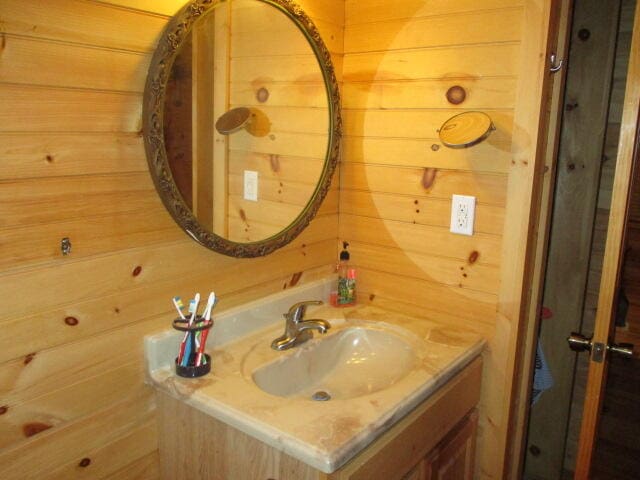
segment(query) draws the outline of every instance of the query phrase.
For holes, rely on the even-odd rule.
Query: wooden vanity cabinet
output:
[[[159,391],[158,398],[161,478],[169,480],[396,480],[464,480],[473,478],[474,453],[477,419],[475,408],[479,400],[481,376],[481,359],[477,358],[406,416],[334,473],[328,474],[321,472],[298,460],[243,433],[165,393]]]
[[[474,410],[431,452],[408,473],[402,480],[469,480],[473,479],[475,446],[475,439],[477,431],[477,412]]]
[[[478,358],[455,376],[434,394],[339,470],[323,478],[331,480],[464,480],[473,478],[475,441],[477,426],[477,413],[475,409],[479,399],[482,367],[481,360]]]

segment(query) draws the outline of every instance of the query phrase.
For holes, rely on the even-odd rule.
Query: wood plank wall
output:
[[[221,298],[220,310],[289,287],[302,271],[302,282],[330,274],[335,261],[337,237],[337,188],[328,199],[329,206],[294,243],[265,258],[235,259],[215,254],[194,243],[175,226],[158,199],[149,176],[140,132],[142,95],[150,55],[168,18],[184,3],[179,0],[32,0],[0,0],[0,294],[5,300],[0,323],[0,479],[45,478],[156,478],[158,473],[155,407],[150,389],[143,384],[142,336],[168,327],[173,314],[169,297],[216,290]],[[302,0],[298,3],[332,35],[343,35],[343,0]],[[69,236],[73,247],[70,256],[61,256],[60,240]],[[340,64],[342,40],[336,39],[336,65]]]
[[[352,261],[358,268],[358,294],[361,301],[466,326],[493,338],[501,275],[501,253],[508,177],[512,159],[511,145],[523,19],[523,0],[455,1],[406,0],[391,7],[385,0],[346,0],[343,113],[346,126],[340,192],[340,238],[351,243]],[[495,440],[506,427],[506,413],[503,408],[505,358],[509,349],[504,338],[495,344],[505,351],[486,358],[480,430],[478,478],[500,478],[502,456],[494,451],[501,443]],[[453,150],[441,146],[436,131],[446,118],[466,110],[483,110],[491,116],[498,128],[485,142],[469,149]],[[469,237],[449,233],[450,202],[452,193],[477,196],[475,234]],[[453,85],[461,85],[467,92],[466,101],[455,107],[444,96]]]

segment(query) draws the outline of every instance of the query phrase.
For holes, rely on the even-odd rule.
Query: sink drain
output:
[[[317,401],[327,401],[331,399],[331,395],[328,392],[324,391],[317,391],[311,396],[312,400]]]

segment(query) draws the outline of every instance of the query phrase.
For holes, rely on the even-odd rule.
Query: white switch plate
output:
[[[472,196],[456,195],[452,196],[451,218],[450,231],[454,233],[466,235],[473,235],[473,231],[475,211],[476,198]]]
[[[244,170],[244,199],[252,201],[258,201],[258,172],[254,171]]]

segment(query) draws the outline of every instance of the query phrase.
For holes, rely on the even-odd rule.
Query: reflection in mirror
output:
[[[467,148],[477,144],[486,139],[495,128],[490,117],[486,113],[474,111],[461,113],[450,118],[443,124],[439,131],[439,136],[442,143],[446,146],[452,148]]]
[[[291,18],[280,9],[259,0],[234,0],[219,3],[195,21],[192,30],[179,49],[169,76],[164,99],[164,142],[171,175],[184,202],[204,229],[232,242],[258,242],[274,236],[286,229],[303,213],[314,198],[327,164],[330,143],[331,111],[323,71],[309,40]]]
[[[228,135],[240,130],[249,126],[252,115],[251,110],[246,107],[236,107],[223,114],[216,120],[215,128],[219,134]]]

